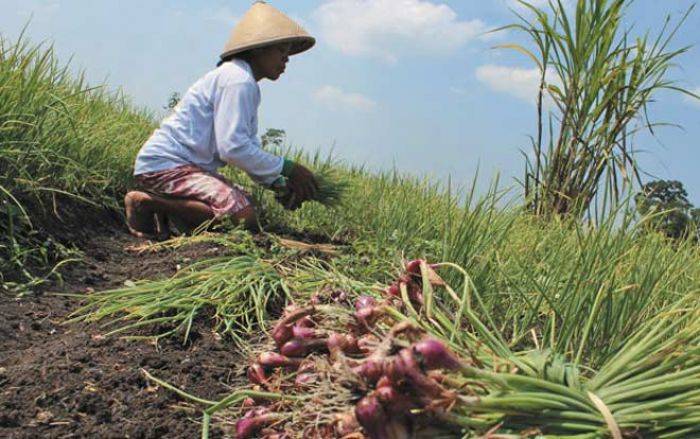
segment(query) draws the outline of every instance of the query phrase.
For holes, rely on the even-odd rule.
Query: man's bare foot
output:
[[[168,218],[164,213],[155,213],[155,220],[157,233],[155,238],[160,241],[164,241],[170,238],[171,232],[169,225]]]
[[[125,201],[126,220],[127,226],[131,234],[139,238],[154,239],[158,231],[154,220],[153,201],[151,196],[146,193],[138,191],[131,191],[125,197]]]

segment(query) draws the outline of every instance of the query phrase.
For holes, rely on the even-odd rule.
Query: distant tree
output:
[[[278,148],[282,146],[286,138],[286,134],[285,130],[270,128],[261,136],[262,146],[265,147],[270,147],[270,146]]]
[[[645,184],[635,198],[637,210],[641,215],[659,214],[651,220],[652,227],[671,238],[677,239],[690,235],[696,238],[698,231],[698,226],[700,222],[700,209],[695,209],[688,199],[688,195],[681,182],[673,180],[657,180]]]
[[[696,242],[700,242],[700,208],[694,208],[690,210],[691,223],[691,229],[694,233],[693,238]]]
[[[173,92],[168,99],[168,100],[167,104],[162,108],[168,110],[172,110],[176,107],[179,102],[181,98],[181,94],[177,92]]]

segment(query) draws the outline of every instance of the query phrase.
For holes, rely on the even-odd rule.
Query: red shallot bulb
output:
[[[306,349],[304,341],[300,339],[292,339],[283,345],[280,349],[280,353],[285,356],[290,357],[302,357],[306,355]]]
[[[284,344],[280,349],[281,354],[288,357],[303,357],[314,351],[321,350],[326,348],[327,342],[325,339],[303,339],[295,338]]]
[[[370,327],[374,325],[379,318],[383,316],[386,312],[384,306],[378,305],[377,306],[364,308],[359,310],[354,313],[355,318],[363,325]]]
[[[296,325],[292,329],[293,335],[295,338],[304,339],[309,339],[316,338],[317,334],[313,328],[304,327]]]
[[[400,297],[401,294],[400,289],[398,283],[395,283],[387,287],[385,291],[387,295],[394,297]]]
[[[382,387],[392,386],[392,381],[385,375],[378,380],[376,384],[376,388],[378,389]]]
[[[328,338],[327,344],[328,348],[331,353],[341,352],[345,350],[347,343],[347,341],[344,335],[336,333],[331,333]]]
[[[413,345],[413,350],[420,355],[421,362],[425,370],[443,369],[450,370],[456,370],[460,368],[461,363],[458,357],[446,347],[445,343],[433,338],[426,338]]]
[[[382,406],[375,396],[369,395],[360,400],[355,407],[355,412],[356,418],[370,439],[390,439],[386,431],[386,424],[388,419]]]
[[[247,370],[247,376],[249,380],[252,384],[263,385],[267,383],[267,377],[264,370],[263,366],[258,363],[253,363]]]
[[[379,401],[384,405],[394,403],[400,396],[396,389],[390,385],[385,385],[383,386],[378,386],[374,393]]]
[[[317,377],[316,374],[310,373],[301,373],[296,376],[295,381],[295,387],[302,389],[306,387],[315,382]]]
[[[351,335],[345,334],[332,333],[328,338],[327,344],[329,352],[334,353],[341,352],[349,354],[355,354],[360,353],[357,339]]]
[[[261,354],[258,358],[258,363],[266,368],[279,368],[281,367],[289,369],[297,369],[301,363],[301,359],[295,358],[290,358],[286,356],[273,352],[266,352]]]
[[[375,298],[367,295],[363,295],[358,298],[355,302],[355,309],[358,311],[362,309],[367,308],[373,307],[377,305],[377,302]]]
[[[295,324],[295,326],[299,327],[308,328],[312,328],[316,326],[316,324],[312,319],[310,316],[306,316],[298,320]]]
[[[406,263],[405,268],[406,272],[411,275],[417,275],[417,276],[421,275],[421,269],[420,267],[424,260],[418,259],[414,260],[413,260]]]
[[[399,360],[396,364],[403,375],[407,383],[410,384],[414,391],[420,395],[439,398],[445,395],[447,391],[437,382],[423,373],[416,360],[411,349],[403,349],[399,354]]]
[[[255,436],[257,432],[267,425],[275,421],[276,417],[272,414],[263,412],[259,409],[250,411],[236,423],[236,439],[247,439]]]
[[[271,335],[277,346],[280,347],[294,336],[293,331],[291,326],[281,321],[276,324],[271,333]]]
[[[360,376],[370,383],[375,383],[382,377],[384,368],[383,361],[378,359],[373,358],[369,358],[360,365],[353,368],[353,372]]]
[[[298,369],[298,373],[309,373],[316,372],[316,365],[314,361],[310,359],[306,359],[304,360],[303,360]]]
[[[300,308],[294,305],[290,305],[285,310],[284,316],[278,321],[271,332],[271,335],[277,346],[280,347],[294,336],[292,326],[296,322],[304,319],[314,312],[314,307],[308,307]]]

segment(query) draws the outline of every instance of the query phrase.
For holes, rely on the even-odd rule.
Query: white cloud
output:
[[[325,85],[317,89],[313,94],[314,99],[331,108],[345,108],[356,109],[364,111],[372,111],[377,107],[377,103],[373,100],[359,93],[351,93],[343,91],[341,88],[329,85]]]
[[[480,20],[461,21],[454,10],[445,4],[438,4],[425,0],[329,0],[318,8],[313,14],[319,25],[324,40],[333,47],[348,55],[370,55],[393,63],[403,54],[418,51],[447,53],[461,47],[487,30],[486,25]]]
[[[483,65],[476,69],[476,76],[479,81],[485,84],[490,88],[495,91],[511,95],[519,99],[535,104],[538,95],[541,78],[540,70],[536,68],[530,69],[492,65]],[[550,70],[547,74],[547,78],[552,78],[550,81],[554,83],[558,82],[555,73]]]

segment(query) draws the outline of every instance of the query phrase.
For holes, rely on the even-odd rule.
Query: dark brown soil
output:
[[[15,438],[125,438],[198,437],[200,412],[193,406],[187,407],[181,398],[148,382],[139,371],[144,367],[153,375],[203,398],[217,400],[227,395],[240,379],[233,371],[240,358],[231,344],[215,335],[203,324],[190,344],[184,347],[180,340],[167,340],[159,344],[102,337],[100,327],[93,324],[64,324],[67,315],[80,304],[80,298],[57,296],[54,292],[89,292],[123,285],[125,281],[168,276],[176,271],[176,266],[207,256],[221,255],[226,249],[204,244],[173,250],[138,254],[125,250],[140,243],[123,232],[110,229],[93,238],[86,249],[87,261],[65,272],[63,285],[56,285],[39,294],[20,298],[0,296],[0,437]],[[221,437],[221,432],[214,429],[212,437]]]

